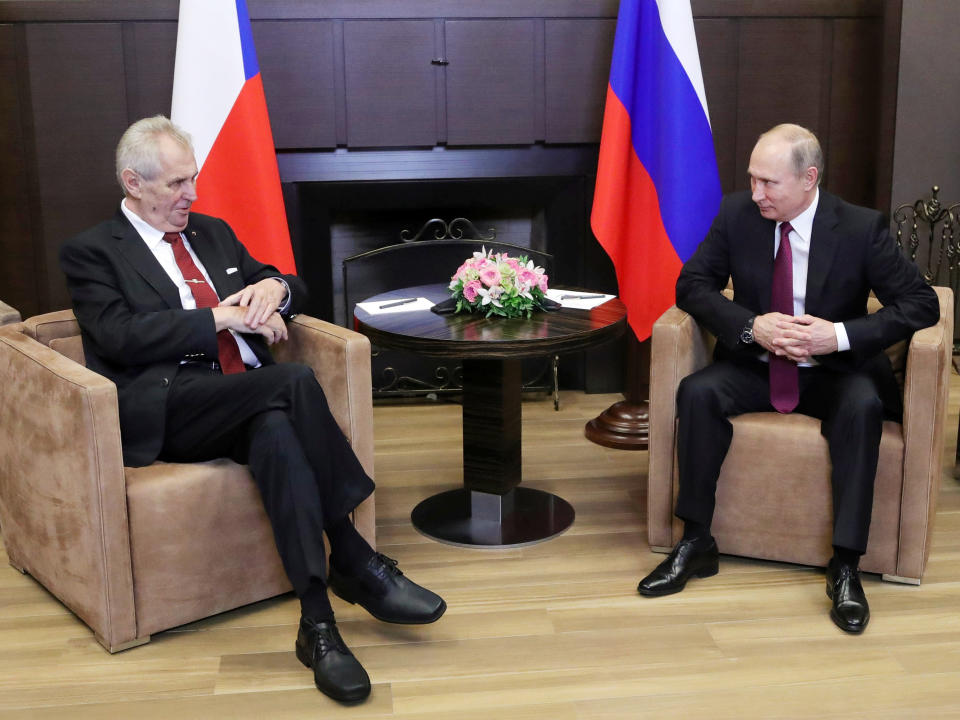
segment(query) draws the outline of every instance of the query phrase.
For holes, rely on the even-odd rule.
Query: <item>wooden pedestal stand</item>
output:
[[[648,449],[649,411],[648,399],[650,356],[650,339],[640,343],[632,331],[628,331],[627,348],[627,362],[625,370],[625,400],[615,403],[597,417],[587,423],[585,427],[585,436],[591,441],[600,445],[617,449],[634,450],[644,450]]]

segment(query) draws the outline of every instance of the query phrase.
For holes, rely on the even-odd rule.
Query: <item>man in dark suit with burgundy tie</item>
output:
[[[882,422],[902,417],[902,401],[884,348],[937,321],[940,312],[936,295],[892,241],[881,213],[847,203],[819,189],[824,159],[818,140],[810,131],[795,125],[779,125],[761,136],[750,157],[751,191],[726,196],[706,238],[683,267],[677,283],[677,305],[718,337],[715,362],[683,380],[677,394],[679,491],[675,514],[684,521],[684,536],[665,560],[638,584],[638,592],[647,597],[680,592],[691,577],[705,577],[718,573],[718,548],[710,532],[718,476],[732,437],[731,416],[758,411],[799,412],[821,419],[831,456],[834,516],[833,555],[827,569],[827,593],[832,600],[831,619],[845,632],[861,633],[869,621],[869,608],[859,578],[858,562],[867,545]],[[871,290],[884,306],[878,313],[867,314],[866,305]],[[731,301],[720,293],[732,279],[735,294]]]
[[[157,460],[192,462],[227,456],[248,465],[259,488],[284,567],[299,598],[302,615],[295,648],[298,658],[313,670],[317,688],[343,703],[363,700],[371,693],[368,675],[340,638],[326,588],[388,622],[423,623],[436,621],[447,607],[440,597],[403,576],[393,560],[375,552],[353,527],[348,515],[374,488],[330,413],[324,394],[308,366],[274,362],[267,346],[288,337],[284,320],[303,306],[307,290],[301,279],[254,260],[222,219],[189,213],[196,196],[197,167],[189,137],[163,116],[134,122],[119,141],[116,159],[117,176],[125,196],[115,217],[65,242],[60,257],[80,326],[87,365],[117,385],[124,464],[141,467]],[[329,573],[324,552],[323,533],[331,545]]]

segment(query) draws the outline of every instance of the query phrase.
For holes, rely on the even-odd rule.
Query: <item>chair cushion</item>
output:
[[[735,439],[723,464],[717,488],[717,503],[712,529],[722,553],[823,566],[832,553],[832,499],[827,441],[820,435],[820,420],[799,414],[782,415],[771,413],[748,413],[732,419]],[[896,566],[904,444],[901,424],[884,422],[875,487],[869,546],[860,566],[868,571]]]
[[[207,462],[186,464],[157,462],[147,467],[125,468],[138,636],[144,636],[291,590],[277,551],[272,531],[257,488],[247,468],[226,458]]]

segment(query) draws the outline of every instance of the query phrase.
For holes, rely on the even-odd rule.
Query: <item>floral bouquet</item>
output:
[[[483,248],[460,266],[452,277],[449,288],[456,303],[456,312],[483,312],[488,317],[495,315],[505,317],[530,317],[533,310],[543,309],[550,301],[546,297],[548,277],[542,267],[537,267],[523,255],[515,258],[505,253],[494,253]]]

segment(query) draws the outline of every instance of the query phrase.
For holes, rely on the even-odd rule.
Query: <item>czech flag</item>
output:
[[[606,102],[591,223],[595,235],[615,264],[621,298],[627,307],[629,322],[639,341],[649,338],[654,321],[675,302],[675,284],[682,265],[705,237],[720,205],[721,191],[690,4],[689,0],[621,0],[620,5]]]
[[[197,184],[198,199],[193,210],[225,219],[253,257],[286,273],[296,272],[282,195],[273,139],[245,0],[180,0],[171,120],[192,135],[199,172]]]

